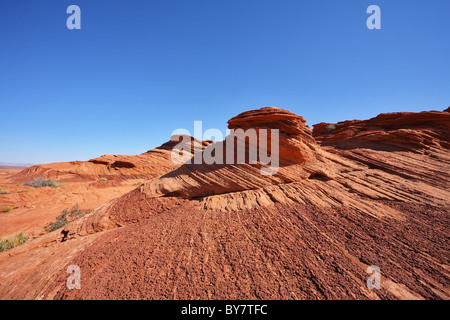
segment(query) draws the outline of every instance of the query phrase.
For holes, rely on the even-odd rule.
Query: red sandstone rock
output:
[[[248,162],[250,143],[245,144],[245,163],[238,164],[236,155],[234,164],[226,164],[226,152],[239,153],[237,141],[232,148],[227,148],[230,140],[209,145],[202,153],[208,152],[208,148],[222,148],[224,154],[222,164],[185,164],[179,168],[150,182],[144,186],[143,192],[152,197],[168,195],[176,195],[185,198],[190,198],[209,195],[256,189],[266,186],[302,180],[314,175],[319,175],[329,178],[334,176],[334,167],[312,136],[312,131],[306,126],[303,118],[285,110],[272,107],[267,107],[242,113],[228,121],[229,129],[241,129],[245,131],[252,129],[259,133],[261,129],[271,130],[275,129],[279,131],[279,151],[276,155],[272,150],[272,156],[278,156],[280,166],[276,168],[276,174],[270,175],[262,175],[261,170],[264,166],[259,162],[252,164]],[[257,141],[256,146],[261,147],[261,141]],[[267,143],[268,149],[272,149],[270,143]],[[265,149],[263,154],[268,154]]]
[[[91,181],[95,181],[100,178],[115,179],[149,179],[173,170],[180,165],[174,164],[171,159],[171,150],[178,141],[170,141],[158,147],[139,155],[106,155],[87,161],[79,161],[55,163],[31,166],[11,177],[11,182],[16,183],[23,183],[38,177],[55,179],[62,182]],[[193,154],[194,144],[198,144],[201,148],[205,147],[211,142],[207,141],[203,143],[189,136],[192,144],[192,152]]]
[[[91,214],[69,224],[63,230],[47,234],[0,255],[0,297],[4,299],[386,299],[450,299],[448,271],[450,267],[449,244],[448,238],[450,222],[450,191],[449,112],[398,113],[381,115],[367,121],[347,121],[330,126],[323,124],[314,127],[314,139],[302,118],[285,110],[273,108],[264,108],[243,113],[229,120],[229,128],[276,128],[280,130],[280,159],[283,164],[276,176],[261,176],[258,164],[220,165],[184,165],[98,208]],[[82,272],[82,290],[67,290],[67,265],[79,265]],[[370,290],[366,287],[367,267],[374,264],[380,267],[382,275],[381,290]],[[118,160],[124,164],[135,163],[124,158],[104,157],[99,165],[110,166]],[[169,153],[160,153],[166,161]],[[118,170],[136,170],[124,167]]]
[[[314,126],[313,136],[324,145],[332,145],[339,148],[374,147],[379,149],[383,148],[387,150],[404,150],[418,152],[434,147],[450,148],[449,140],[450,132],[450,115],[447,110],[443,112],[435,111],[431,111],[416,113],[405,112],[381,114],[376,117],[369,120],[357,120],[340,122],[336,124],[330,124],[336,129],[332,130],[326,130],[329,124],[321,123]]]

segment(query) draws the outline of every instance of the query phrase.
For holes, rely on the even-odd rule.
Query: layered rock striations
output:
[[[273,175],[261,175],[264,163],[219,164],[185,163],[171,171],[98,208],[91,214],[69,224],[60,232],[51,233],[0,255],[0,297],[7,299],[296,299],[450,299],[450,243],[448,238],[450,222],[450,198],[449,113],[434,111],[419,113],[402,113],[384,114],[369,120],[316,125],[313,132],[306,126],[303,118],[285,110],[274,108],[264,108],[239,114],[228,122],[230,129],[279,129],[279,170]],[[67,290],[67,265],[79,265],[83,273],[82,290]],[[368,277],[367,268],[376,264],[382,273],[381,290],[371,290],[365,285]],[[226,139],[221,146],[225,152],[229,150]],[[216,144],[205,143],[203,154],[207,149]],[[251,149],[250,143],[245,143],[245,153]]]
[[[199,157],[202,161],[186,163],[179,168],[166,174],[144,186],[142,190],[150,197],[174,195],[186,198],[190,198],[248,190],[306,179],[315,175],[326,177],[334,177],[334,166],[327,158],[327,154],[323,152],[313,137],[311,129],[305,125],[305,119],[286,110],[272,107],[267,107],[242,113],[228,121],[228,128],[235,131],[222,142],[213,143],[204,149]],[[213,153],[217,154],[220,149],[221,156],[215,158],[221,160],[211,164],[205,163],[205,158]],[[271,163],[262,163],[260,155],[270,155]],[[253,163],[250,161],[252,154],[258,156]],[[240,155],[245,161],[239,162]],[[249,138],[253,132],[255,139]],[[277,135],[274,140],[273,129]]]
[[[11,181],[15,183],[22,183],[37,178],[49,178],[64,182],[96,181],[100,178],[115,179],[149,179],[173,170],[179,166],[172,161],[171,156],[172,147],[179,141],[175,139],[171,140],[156,148],[138,155],[106,155],[86,161],[76,161],[55,163],[36,165],[26,168],[12,177]],[[192,157],[196,145],[201,150],[211,142],[207,141],[201,142],[191,137],[184,137],[192,145],[187,150]],[[181,136],[176,138],[181,139]]]

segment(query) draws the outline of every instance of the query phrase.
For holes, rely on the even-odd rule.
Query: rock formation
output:
[[[183,164],[180,168],[166,174],[146,185],[142,190],[149,196],[177,195],[185,198],[189,198],[240,191],[257,189],[267,186],[302,180],[317,175],[330,178],[334,176],[333,165],[327,158],[327,154],[323,152],[314,139],[310,128],[306,126],[303,118],[285,110],[272,107],[267,107],[242,113],[228,121],[228,127],[232,130],[242,130],[243,134],[234,136],[230,135],[222,142],[217,142],[208,146],[203,150],[203,154],[212,152],[208,149],[222,149],[221,163],[206,164],[205,162]],[[266,167],[259,161],[250,164],[250,152],[253,148],[254,153],[267,155],[271,153],[271,157],[279,160],[273,174],[262,175],[262,170]],[[279,145],[278,152],[272,150],[270,131],[276,129],[280,135],[277,141]],[[253,142],[249,139],[245,142],[245,133],[255,129],[256,138]],[[267,129],[266,144],[261,147],[261,129]],[[239,163],[238,154],[243,154],[244,162]],[[227,156],[231,153],[232,162],[227,164]],[[201,159],[206,158],[202,154]]]
[[[22,183],[37,177],[55,179],[61,182],[92,181],[96,181],[100,178],[115,179],[149,179],[173,170],[179,166],[173,163],[170,156],[173,147],[177,142],[177,140],[172,140],[156,148],[139,155],[106,155],[86,161],[77,161],[35,165],[27,168],[11,178],[11,182],[18,183]],[[199,145],[201,149],[205,147],[211,142],[201,142],[191,137],[188,137],[192,144],[191,152],[193,153],[194,145]]]
[[[228,122],[230,129],[278,129],[280,168],[275,175],[261,175],[262,163],[222,164],[186,163],[103,205],[89,215],[66,226],[63,230],[47,234],[28,243],[0,255],[0,297],[7,299],[37,298],[42,299],[450,299],[450,243],[448,238],[450,222],[450,112],[435,112],[383,114],[369,120],[316,125],[313,132],[306,126],[303,118],[287,111],[275,108],[263,108],[239,114]],[[81,290],[70,290],[66,288],[67,265],[79,265],[83,274]],[[366,287],[367,269],[371,265],[378,265],[382,275],[381,290],[371,290]],[[133,170],[125,165],[129,160],[108,157],[102,165],[107,167],[119,160],[123,165],[120,170]],[[167,161],[168,151],[157,154]],[[203,153],[208,148],[216,144],[205,143]],[[245,143],[245,153],[250,150],[250,143]],[[226,152],[228,141],[220,145]]]

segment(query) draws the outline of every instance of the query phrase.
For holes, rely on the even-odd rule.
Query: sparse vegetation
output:
[[[99,181],[104,182],[108,180],[107,178],[100,178]]]
[[[10,192],[11,191],[5,190],[4,190],[0,188],[0,195],[9,194]]]
[[[68,209],[64,209],[61,214],[57,217],[55,222],[50,222],[44,227],[45,231],[50,232],[51,232],[58,229],[63,227],[69,223],[82,217],[92,212],[92,210],[82,210],[80,209],[78,204],[77,204],[71,208],[70,211]]]
[[[6,206],[2,208],[2,212],[8,213],[7,212],[11,211],[12,208],[10,206]]]
[[[27,186],[36,187],[34,188],[46,187],[50,187],[55,188],[63,186],[63,185],[56,181],[52,179],[35,178],[35,179],[31,181],[27,181],[24,185]]]
[[[1,239],[0,237],[0,252],[2,252],[11,249],[27,242],[29,238],[24,236],[23,232],[21,232],[8,239]]]
[[[24,193],[29,192],[32,190],[28,189],[26,190],[18,190],[17,193]]]
[[[336,125],[334,124],[327,124],[326,129],[327,127],[328,132],[332,132],[337,129]]]
[[[138,180],[133,184],[137,185],[141,185],[145,183],[143,180]]]

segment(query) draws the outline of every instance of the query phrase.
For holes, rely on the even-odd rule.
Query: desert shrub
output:
[[[10,192],[11,191],[5,190],[4,190],[0,188],[0,195],[9,194]]]
[[[140,185],[146,183],[142,180],[138,180],[133,184],[138,185]]]
[[[29,189],[27,190],[18,190],[17,193],[24,193],[32,191]]]
[[[24,236],[23,232],[20,232],[22,233],[17,234],[10,238],[6,239],[1,239],[0,237],[0,252],[2,252],[11,249],[27,242],[29,238]]]
[[[337,129],[336,125],[334,124],[327,124],[327,125],[326,127],[329,132],[331,132]]]
[[[63,185],[58,182],[52,179],[35,178],[35,179],[31,181],[27,181],[24,185],[27,186],[36,187],[34,188],[46,187],[50,187],[55,188],[60,187]]]
[[[6,206],[2,208],[2,212],[6,212],[4,213],[11,211],[12,208],[10,206]]]
[[[61,214],[57,217],[55,222],[50,222],[44,227],[45,231],[50,232],[51,232],[63,227],[69,223],[82,217],[92,212],[92,210],[82,210],[80,209],[78,204],[74,205],[70,210],[66,209],[63,210]]]
[[[103,182],[107,181],[107,178],[100,178],[99,181]]]

